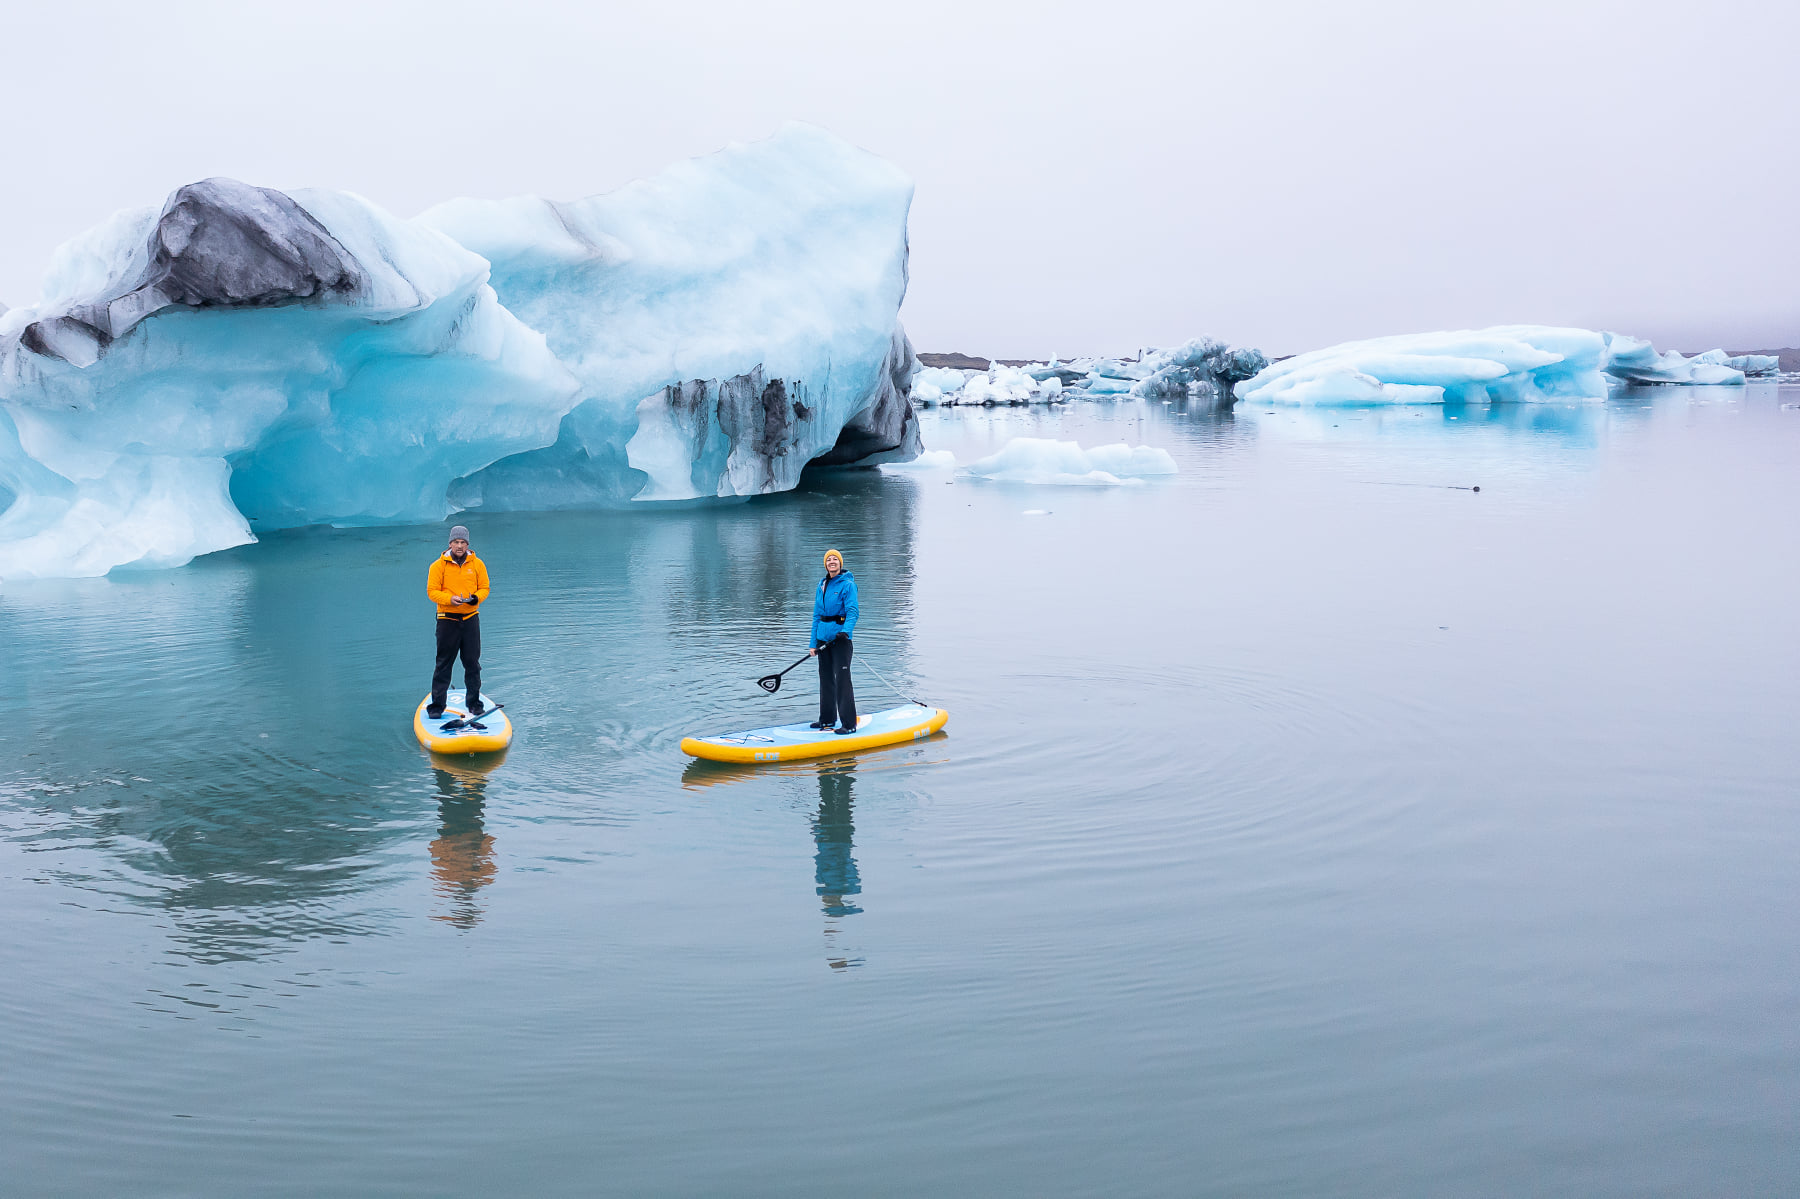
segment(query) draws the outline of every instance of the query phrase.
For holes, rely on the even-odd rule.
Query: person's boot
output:
[[[472,698],[467,700],[466,706],[468,713],[471,717],[480,717],[487,710],[478,698]]]
[[[825,730],[833,727],[833,722],[829,721],[816,721],[810,723],[809,727],[814,730]]]
[[[433,720],[441,718],[445,712],[443,706],[428,706],[425,711],[426,718]]]

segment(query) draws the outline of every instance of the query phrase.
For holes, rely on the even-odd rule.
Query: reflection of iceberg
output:
[[[912,187],[895,167],[812,128],[790,125],[774,138],[688,163],[609,195],[562,205],[539,199],[452,202],[405,222],[346,192],[271,190],[219,179],[180,188],[163,207],[125,212],[59,250],[39,304],[0,316],[0,577],[96,576],[121,565],[168,566],[252,539],[252,531],[322,523],[365,525],[438,521],[453,507],[536,508],[752,494],[793,488],[805,464],[871,464],[917,453],[917,428],[906,390],[915,362],[897,315],[907,278],[906,218]]]
[[[879,468],[885,473],[908,474],[938,473],[954,470],[957,464],[954,453],[950,451],[934,451],[928,450],[922,452],[918,457],[907,462],[884,464]]]
[[[1157,447],[1119,443],[1084,449],[1077,442],[1016,436],[994,454],[971,463],[965,468],[970,474],[995,481],[1051,485],[1112,486],[1141,483],[1145,477],[1176,475],[1177,466],[1169,452]]]

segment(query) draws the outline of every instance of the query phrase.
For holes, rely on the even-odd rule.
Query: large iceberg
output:
[[[0,578],[97,574],[122,565],[164,566],[253,539],[251,530],[323,522],[428,521],[445,515],[443,489],[452,479],[505,455],[548,442],[576,393],[576,381],[534,333],[501,307],[486,282],[487,264],[440,234],[398,220],[352,194],[303,191],[290,194],[211,179],[176,191],[164,208],[126,211],[58,250],[39,304],[0,315],[0,483],[13,501],[0,518]]]
[[[919,431],[905,392],[916,361],[896,317],[907,283],[906,223],[912,184],[896,167],[814,128],[795,124],[768,140],[688,162],[610,194],[566,204],[530,197],[498,201],[452,200],[417,218],[492,263],[491,283],[505,306],[532,327],[580,380],[581,395],[551,447],[498,463],[456,485],[450,498],[461,507],[543,508],[622,500],[745,495],[792,488],[808,461],[868,464],[916,455]]]
[[[98,575],[122,566],[167,566],[253,539],[255,530],[314,524],[437,521],[458,507],[531,508],[750,494],[792,488],[806,463],[857,465],[905,459],[920,449],[907,387],[916,362],[896,315],[906,286],[909,183],[895,167],[809,127],[792,125],[765,142],[735,147],[608,195],[565,205],[543,200],[455,201],[407,222],[348,192],[270,190],[219,178],[181,188],[161,207],[126,211],[58,250],[37,305],[0,312],[0,578]]]

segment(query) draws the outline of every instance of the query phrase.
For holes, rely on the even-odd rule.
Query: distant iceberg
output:
[[[1234,348],[1212,339],[1199,338],[1170,349],[1144,351],[1137,359],[1099,358],[1056,359],[1019,365],[996,362],[985,370],[919,366],[912,377],[912,399],[922,404],[975,405],[1053,403],[1073,399],[1173,398],[1197,392],[1229,400],[1233,385],[1261,371],[1267,360],[1255,349]]]
[[[918,454],[918,430],[907,389],[917,362],[897,316],[907,283],[908,179],[893,166],[809,126],[789,125],[773,138],[686,163],[612,194],[566,204],[533,198],[450,202],[407,222],[348,192],[283,192],[218,178],[180,188],[162,207],[125,211],[58,250],[37,305],[0,312],[0,578],[89,576],[125,566],[168,567],[291,525],[435,522],[457,508],[543,508],[764,493],[792,488],[805,464],[870,465]]]
[[[1141,483],[1145,478],[1177,474],[1177,466],[1168,451],[1152,446],[1131,446],[1121,443],[1085,449],[1076,442],[1026,437],[1013,438],[995,454],[970,463],[964,469],[972,476],[1003,482],[1068,486],[1116,486]]]
[[[1618,334],[1604,334],[1609,344],[1605,372],[1618,379],[1630,382],[1694,385],[1736,385],[1745,383],[1748,376],[1773,376],[1779,371],[1779,357],[1774,355],[1728,355],[1720,348],[1689,358],[1674,351],[1658,354],[1651,342]]]
[[[1602,368],[1607,346],[1602,334],[1576,329],[1518,325],[1479,330],[1393,336],[1352,342],[1306,353],[1271,364],[1235,388],[1239,402],[1270,405],[1363,405],[1605,398],[1608,384]]]
[[[1749,374],[1773,374],[1779,367],[1775,356],[1728,356],[1720,349],[1690,358],[1674,352],[1658,355],[1651,343],[1619,334],[1543,326],[1515,325],[1478,330],[1392,336],[1348,343],[1306,353],[1271,364],[1235,388],[1237,399],[1250,404],[1348,406],[1605,399],[1613,381],[1741,385]]]

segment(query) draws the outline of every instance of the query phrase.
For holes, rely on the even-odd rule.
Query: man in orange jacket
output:
[[[460,653],[464,672],[466,708],[471,716],[480,716],[485,710],[480,697],[480,637],[478,608],[491,591],[485,564],[469,551],[469,534],[467,528],[458,524],[450,530],[448,550],[432,563],[428,575],[427,593],[437,607],[436,639],[437,653],[430,700],[425,715],[433,720],[443,716],[454,661]]]

